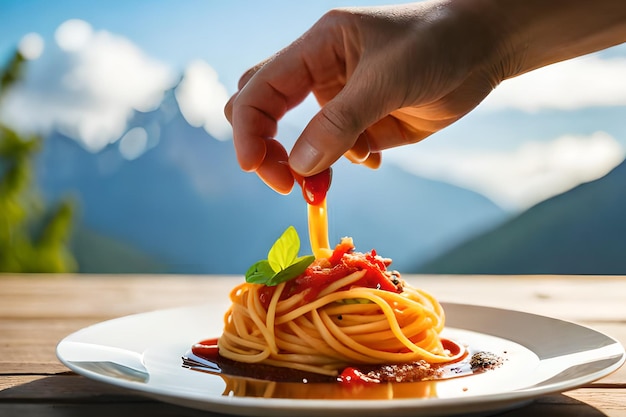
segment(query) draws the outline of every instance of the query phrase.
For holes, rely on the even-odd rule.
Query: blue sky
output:
[[[129,38],[151,56],[182,70],[189,61],[199,58],[208,62],[218,71],[224,83],[233,88],[241,72],[285,46],[307,29],[330,8],[343,6],[394,3],[390,1],[316,1],[306,2],[269,0],[265,1],[169,0],[111,0],[105,1],[73,0],[56,1],[38,0],[0,0],[0,50],[4,56],[22,36],[30,32],[37,32],[49,40],[58,26],[67,19],[74,18],[83,19],[91,24],[95,30],[104,29]]]
[[[26,86],[16,90],[0,113],[3,120],[27,128],[43,130],[56,128],[74,136],[95,152],[103,144],[117,140],[126,133],[124,124],[129,111],[158,105],[159,94],[183,73],[187,82],[176,93],[187,120],[217,136],[228,134],[221,110],[227,97],[235,91],[238,77],[248,68],[285,46],[305,31],[330,8],[353,5],[391,4],[395,1],[273,1],[127,0],[91,1],[0,0],[0,60],[4,62],[25,35],[36,33],[44,43],[43,54],[32,62]],[[503,83],[477,110],[456,124],[419,144],[386,153],[383,159],[399,164],[416,174],[457,184],[483,193],[505,207],[519,210],[578,184],[604,174],[623,159],[626,146],[626,127],[622,121],[626,114],[626,48],[622,45],[599,53],[542,69]],[[309,100],[285,119],[296,128],[302,128],[317,107]],[[111,48],[120,51],[112,68]],[[72,89],[64,85],[70,77],[75,83]]]

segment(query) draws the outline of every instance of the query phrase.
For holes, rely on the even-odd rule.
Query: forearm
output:
[[[461,13],[468,13],[490,34],[493,47],[491,59],[498,77],[502,80],[513,77],[540,67],[593,52],[626,42],[626,0],[459,0],[458,6]]]

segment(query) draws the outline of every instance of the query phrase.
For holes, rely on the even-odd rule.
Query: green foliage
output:
[[[13,56],[11,60],[3,71],[0,75],[0,94],[17,81],[18,81],[21,75],[24,65],[25,60],[23,56],[17,51]]]
[[[69,201],[62,201],[53,207],[47,208],[44,203],[34,184],[33,171],[33,159],[41,146],[41,139],[35,136],[23,136],[7,126],[0,124],[0,272],[60,272],[75,271],[76,263],[68,248],[73,217],[73,207]],[[24,63],[23,57],[18,52],[0,75],[0,101],[8,88],[19,79]]]
[[[263,284],[267,286],[275,286],[281,283],[297,277],[304,272],[309,265],[316,259],[312,255],[297,257],[300,247],[300,241],[296,229],[290,225],[276,241],[268,252],[268,259],[261,260],[252,265],[245,274],[246,281],[250,283]]]
[[[72,230],[72,242],[71,247],[73,255],[80,266],[80,273],[87,273],[123,274],[141,273],[164,274],[172,271],[165,259],[158,259],[137,249],[131,245],[84,227],[77,223]]]

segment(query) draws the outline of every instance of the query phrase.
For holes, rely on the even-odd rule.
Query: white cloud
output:
[[[93,36],[93,30],[90,24],[82,20],[76,19],[70,19],[60,25],[55,32],[54,37],[58,46],[63,50],[69,52],[77,52],[86,47],[92,38]]]
[[[18,48],[19,51],[26,59],[31,60],[37,59],[43,52],[45,43],[43,39],[39,34],[35,33],[29,33],[23,37],[19,43]]]
[[[37,60],[29,62],[24,80],[13,88],[6,96],[1,116],[7,123],[26,131],[33,131],[45,134],[54,128],[81,142],[90,151],[97,151],[120,138],[127,128],[127,122],[134,110],[147,111],[154,109],[160,104],[165,90],[174,84],[175,76],[167,66],[148,57],[136,46],[125,38],[103,31],[94,31],[88,23],[80,20],[71,20],[60,25],[55,34],[56,43],[47,48]]]
[[[196,127],[202,127],[215,138],[222,140],[229,139],[231,134],[231,128],[224,115],[223,109],[229,97],[227,90],[219,81],[216,71],[209,64],[198,60],[188,66],[181,82],[175,90],[175,95],[182,113],[189,124]]]
[[[625,159],[625,150],[614,138],[603,132],[598,132],[587,137],[566,135],[549,142],[528,142],[511,152],[500,151],[446,149],[432,150],[420,150],[419,146],[400,152],[389,151],[386,155],[388,159],[398,164],[408,171],[423,177],[444,181],[482,193],[504,208],[516,211],[528,208],[546,199],[566,191],[582,183],[594,180],[603,176]]]
[[[532,112],[548,109],[569,110],[600,106],[626,106],[626,58],[601,59],[598,55],[589,55],[582,57],[554,64],[505,81],[488,96],[481,105],[480,109],[493,110],[509,108]]]

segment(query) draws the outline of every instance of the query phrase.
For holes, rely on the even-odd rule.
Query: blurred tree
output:
[[[68,247],[73,217],[73,207],[69,201],[61,201],[56,206],[48,208],[34,185],[33,160],[41,145],[41,138],[34,136],[22,136],[7,126],[0,123],[0,272],[67,272],[76,270],[76,262]],[[23,56],[17,51],[0,76],[0,104],[7,91],[21,76],[25,63]]]

